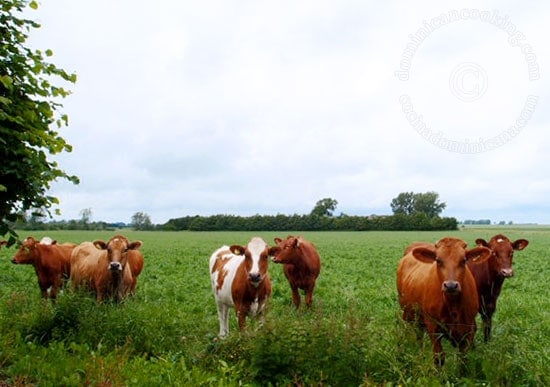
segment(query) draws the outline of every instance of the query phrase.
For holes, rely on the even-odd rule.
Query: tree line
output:
[[[234,215],[188,216],[172,219],[159,228],[168,231],[180,231],[184,230],[193,231],[278,231],[418,231],[441,230],[457,230],[457,220],[452,217],[430,217],[423,213],[414,214],[398,214],[383,216],[374,215],[368,216],[356,216],[342,215],[334,217],[310,215],[285,215],[281,214],[273,215],[256,215],[247,217]]]
[[[410,230],[417,231],[440,230],[457,230],[457,220],[452,217],[440,217],[439,215],[447,205],[439,200],[439,196],[436,192],[416,193],[400,193],[397,198],[393,199],[391,205],[394,215],[353,216],[342,214],[333,216],[339,202],[331,198],[326,198],[319,200],[309,214],[305,215],[296,214],[292,215],[279,214],[275,215],[256,215],[247,217],[234,215],[190,216],[172,219],[159,228],[163,230],[176,231],[186,230],[193,231],[345,231],[401,231]]]
[[[163,224],[153,224],[148,214],[141,212],[135,212],[129,224],[121,223],[92,222],[92,212],[91,208],[83,209],[80,213],[81,218],[77,220],[44,222],[46,215],[42,214],[38,216],[34,213],[27,217],[21,216],[23,220],[14,225],[14,228],[22,230],[105,230],[127,227],[144,231],[256,231],[367,231],[371,230],[386,231],[402,231],[453,230],[457,229],[457,220],[452,217],[440,217],[439,214],[446,205],[439,202],[438,194],[433,192],[422,194],[411,193],[413,198],[410,210],[404,211],[399,203],[401,198],[410,196],[401,194],[392,201],[393,215],[352,216],[341,213],[337,216],[333,216],[339,202],[331,198],[326,198],[319,200],[309,214],[278,215],[264,215],[244,216],[225,214],[206,216],[197,215],[174,218]],[[418,199],[423,206],[415,204]]]

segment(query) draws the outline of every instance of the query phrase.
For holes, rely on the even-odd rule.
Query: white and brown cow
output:
[[[268,271],[269,257],[269,248],[265,241],[258,237],[253,237],[247,246],[234,245],[221,247],[212,254],[209,264],[212,288],[215,296],[220,327],[219,336],[224,337],[228,334],[229,330],[228,314],[231,307],[235,308],[240,330],[244,330],[246,325],[246,315],[255,316],[264,313],[271,293],[272,287]]]

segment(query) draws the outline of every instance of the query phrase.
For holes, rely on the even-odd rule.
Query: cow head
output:
[[[300,237],[289,236],[284,240],[280,238],[274,238],[274,242],[276,243],[276,246],[269,248],[269,255],[273,257],[273,262],[282,264],[291,263],[292,259],[296,256],[297,249],[301,246]]]
[[[18,250],[15,254],[11,261],[15,264],[34,264],[35,260],[38,256],[38,252],[36,246],[38,243],[31,235],[22,242]]]
[[[236,255],[245,255],[244,263],[246,271],[248,274],[248,280],[252,286],[257,287],[260,285],[268,273],[268,262],[269,264],[268,255],[268,246],[264,240],[258,237],[253,237],[246,247],[238,245],[232,245],[229,250]]]
[[[441,283],[441,290],[448,295],[456,295],[461,293],[464,276],[467,271],[466,262],[469,261],[479,263],[486,261],[491,256],[491,252],[487,247],[479,246],[468,250],[465,242],[457,238],[443,238],[433,246],[429,245],[419,246],[412,249],[412,255],[419,261],[436,265],[437,272]]]
[[[100,240],[93,241],[94,246],[99,249],[107,251],[108,269],[112,274],[121,274],[127,264],[128,252],[130,250],[138,249],[142,246],[142,242],[140,241],[129,242],[127,238],[121,235],[116,235],[107,242]]]
[[[512,267],[513,261],[513,256],[514,250],[522,250],[530,243],[524,239],[519,239],[512,243],[507,237],[501,234],[498,234],[491,238],[490,242],[486,242],[484,239],[480,238],[475,241],[477,245],[487,247],[492,250],[492,254],[489,263],[492,271],[497,273],[498,276],[505,278],[511,277],[515,274]]]

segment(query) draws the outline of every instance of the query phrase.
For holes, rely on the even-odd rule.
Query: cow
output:
[[[404,256],[399,263],[397,273],[397,286],[399,303],[403,311],[403,317],[405,321],[416,323],[428,332],[433,347],[434,364],[438,367],[444,366],[445,354],[442,349],[441,338],[446,337],[454,346],[458,346],[462,359],[466,352],[473,344],[476,328],[475,318],[478,310],[478,300],[475,281],[466,264],[467,260],[481,263],[489,258],[491,252],[487,247],[480,246],[467,250],[467,245],[462,239],[447,237],[438,241],[435,245],[429,244],[415,244]]]
[[[210,257],[209,266],[212,287],[215,298],[220,326],[219,337],[224,338],[229,332],[228,312],[231,307],[235,308],[239,330],[243,331],[246,326],[246,315],[253,317],[260,315],[264,315],[272,289],[272,285],[268,271],[269,257],[269,248],[265,241],[258,237],[253,237],[246,246],[235,245],[229,246],[223,246],[215,251]]]
[[[292,299],[294,306],[298,309],[301,302],[300,289],[304,290],[306,306],[310,307],[313,301],[313,294],[316,282],[320,272],[321,266],[320,258],[316,248],[313,244],[300,236],[296,237],[290,235],[284,240],[277,238],[273,238],[277,246],[270,248],[270,253],[273,257],[273,262],[283,264],[283,270],[292,290]]]
[[[122,301],[125,297],[135,292],[137,277],[141,272],[143,265],[143,257],[139,249],[142,245],[141,241],[130,242],[125,236],[116,235],[107,242],[96,240],[92,242],[84,242],[75,248],[71,257],[71,281],[74,289],[81,288],[86,288],[95,293],[98,302],[111,298],[118,302]]]
[[[8,241],[4,240],[1,240],[0,243],[0,247],[8,244]]]
[[[68,280],[70,273],[70,261],[71,253],[77,244],[67,243],[62,245],[54,244],[42,244],[31,236],[24,240],[12,259],[12,263],[17,264],[28,264],[33,265],[38,278],[38,282],[42,296],[45,300],[49,298],[54,302],[63,283],[63,280]]]
[[[492,323],[492,317],[496,309],[496,304],[503,285],[504,280],[513,276],[514,272],[512,268],[512,263],[514,250],[522,250],[530,243],[524,239],[519,239],[512,242],[505,236],[501,234],[497,234],[491,238],[488,242],[481,238],[475,240],[476,244],[480,246],[484,246],[490,249],[492,253],[489,259],[481,265],[476,265],[468,261],[468,265],[475,279],[479,298],[479,312],[481,316],[485,342],[489,341],[491,337]]]

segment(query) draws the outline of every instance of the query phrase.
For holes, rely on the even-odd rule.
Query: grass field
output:
[[[547,283],[550,246],[550,228],[469,228],[454,232],[309,232],[300,234],[317,244],[323,263],[312,309],[295,311],[291,304],[291,292],[280,266],[270,264],[274,290],[265,324],[250,322],[247,332],[238,334],[235,315],[231,314],[230,336],[224,340],[217,340],[218,322],[208,271],[208,260],[211,253],[223,244],[245,243],[256,234],[271,244],[275,236],[285,237],[287,233],[261,232],[203,232],[124,232],[131,240],[142,239],[146,265],[138,282],[137,295],[120,305],[109,303],[97,305],[91,296],[64,290],[55,306],[41,301],[35,274],[31,267],[11,264],[14,248],[0,250],[0,385],[80,386],[85,385],[121,386],[192,385],[330,385],[334,386],[385,385],[514,385],[541,386],[550,385],[550,294]],[[396,267],[404,248],[412,241],[435,241],[444,236],[459,236],[471,245],[478,236],[487,239],[501,231],[511,239],[526,238],[531,242],[526,249],[515,254],[514,265],[516,276],[506,280],[494,318],[493,339],[486,345],[478,328],[475,348],[468,353],[466,372],[460,376],[457,351],[446,342],[447,362],[441,371],[434,370],[430,343],[427,337],[419,345],[413,329],[400,321],[395,282]],[[113,232],[48,232],[60,242],[111,238]],[[26,233],[40,239],[44,233]]]

